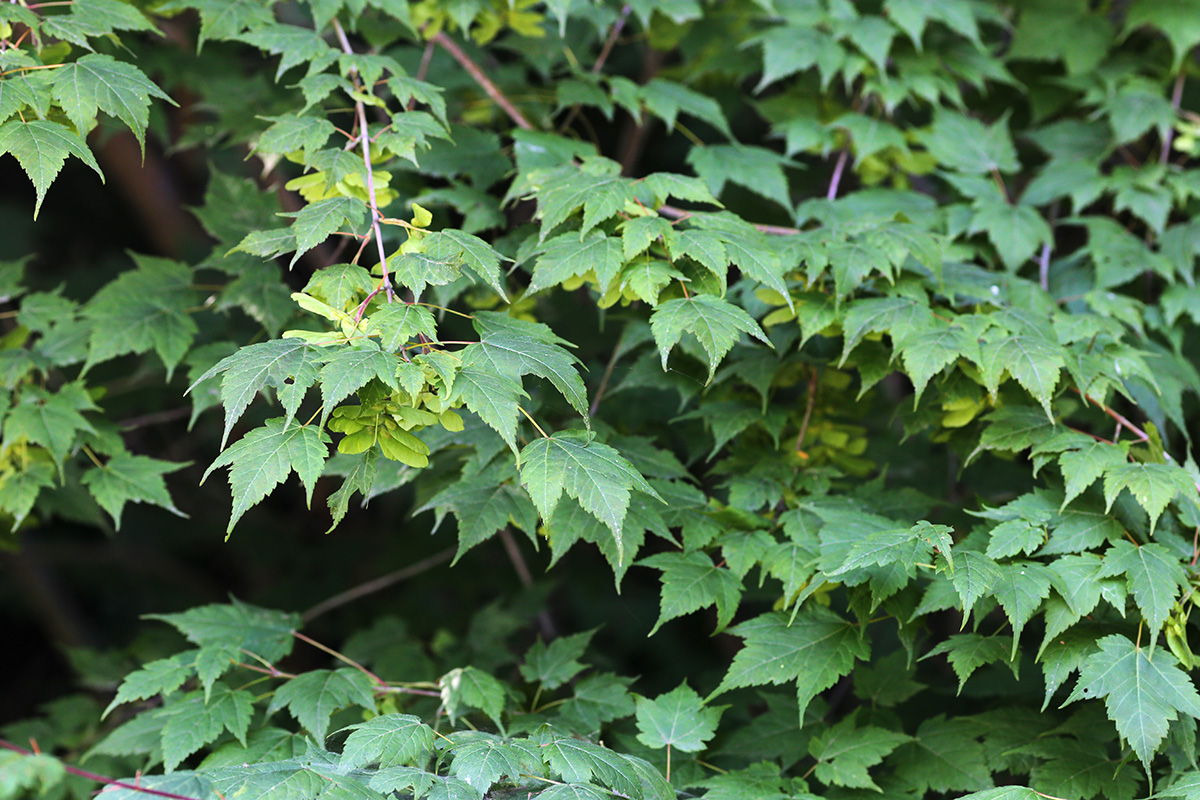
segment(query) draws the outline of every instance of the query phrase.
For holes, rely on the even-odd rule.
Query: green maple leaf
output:
[[[577,368],[578,361],[560,345],[569,344],[558,337],[545,324],[522,321],[503,313],[479,312],[475,315],[474,324],[481,337],[480,343],[470,345],[461,352],[463,367],[476,367],[484,371],[491,371],[518,381],[526,374],[533,374],[548,379],[579,414],[586,417],[588,412],[586,389]]]
[[[790,191],[783,168],[790,161],[785,157],[765,148],[740,145],[714,145],[710,146],[694,146],[689,152],[686,159],[714,196],[720,195],[726,184],[731,183],[738,185],[777,203],[791,212],[792,206]]]
[[[454,559],[460,558],[466,551],[490,538],[499,530],[513,524],[530,533],[537,529],[537,511],[527,495],[508,482],[500,483],[487,477],[480,476],[457,481],[437,494],[417,511],[438,508],[440,516],[447,509],[452,510],[458,523],[458,550]]]
[[[639,88],[640,99],[646,110],[662,119],[668,129],[674,128],[678,114],[683,113],[696,118],[716,128],[730,140],[734,138],[721,108],[715,100],[678,83],[660,78],[655,78]]]
[[[187,464],[173,463],[143,456],[122,454],[112,458],[101,467],[91,468],[81,476],[80,482],[87,487],[99,504],[113,517],[115,527],[119,529],[124,505],[129,502],[153,504],[166,509],[182,517],[188,516],[174,506],[162,476],[182,468]]]
[[[212,39],[234,39],[247,30],[251,31],[272,26],[275,22],[270,3],[266,0],[169,0],[161,7],[161,11],[180,11],[194,8],[200,13],[201,25],[197,47],[202,48],[204,41]]]
[[[189,388],[188,392],[217,375],[222,375],[220,396],[226,411],[222,448],[230,431],[259,391],[269,386],[275,388],[286,413],[285,422],[291,422],[308,388],[317,380],[319,366],[325,358],[324,348],[314,346],[299,338],[285,338],[244,347],[223,359],[199,376]]]
[[[321,421],[322,426],[335,406],[342,400],[375,378],[394,389],[400,389],[396,376],[398,361],[395,355],[375,349],[373,343],[356,347],[326,348],[333,351],[327,355],[319,376],[323,407]]]
[[[907,375],[914,385],[914,407],[918,404],[921,396],[930,379],[949,365],[977,350],[978,344],[961,326],[940,324],[934,322],[932,327],[912,333],[905,337],[902,350],[897,346],[901,354]]]
[[[1182,713],[1192,717],[1200,717],[1200,696],[1185,672],[1180,669],[1169,651],[1151,648],[1151,652],[1137,646],[1123,635],[1113,634],[1096,641],[1099,648],[1082,663],[1077,685],[1065,704],[1083,698],[1104,698],[1108,718],[1115,723],[1118,732],[1127,742],[1146,767],[1167,733],[1169,723]]]
[[[690,228],[680,232],[674,239],[668,241],[668,246],[674,259],[685,256],[693,259],[714,274],[724,288],[728,269],[731,260],[721,236],[714,231]]]
[[[972,791],[992,787],[991,773],[986,764],[984,748],[974,739],[969,721],[960,719],[946,719],[941,715],[923,721],[910,744],[903,745],[896,753],[897,765],[896,773],[903,783],[920,789],[939,792]]]
[[[847,718],[811,740],[808,749],[809,753],[817,762],[814,774],[817,779],[828,785],[832,785],[880,790],[868,773],[868,769],[882,761],[885,756],[910,739],[907,735],[875,726],[858,727],[855,718]]]
[[[670,266],[669,262],[658,259],[644,258],[635,264],[631,264],[622,269],[620,289],[631,291],[639,298],[644,300],[653,307],[657,305],[659,296],[662,290],[673,281],[687,279],[684,274]]]
[[[50,489],[56,485],[54,468],[51,464],[42,462],[32,462],[23,469],[13,472],[0,481],[0,508],[11,515],[13,519],[11,531],[15,532],[30,513],[42,489]]]
[[[634,702],[628,688],[632,680],[609,673],[599,673],[588,676],[574,683],[574,694],[562,704],[560,719],[563,724],[587,734],[597,731],[603,723],[628,716],[634,712]]]
[[[1103,567],[1100,572],[1100,577],[1126,575],[1129,589],[1151,632],[1156,633],[1160,630],[1168,617],[1180,591],[1188,586],[1188,570],[1176,555],[1162,544],[1150,543],[1138,546],[1124,539],[1113,543],[1105,553]]]
[[[376,289],[379,283],[366,268],[353,264],[336,264],[315,271],[304,287],[303,292],[322,301],[336,309],[349,312],[358,302]]]
[[[448,404],[461,401],[485,423],[499,434],[512,450],[516,451],[516,434],[520,398],[528,397],[517,380],[509,376],[473,366],[463,366],[455,375],[452,389],[447,400]]]
[[[483,240],[471,234],[455,229],[446,229],[428,235],[423,241],[425,254],[438,261],[454,261],[464,266],[478,278],[493,288],[501,298],[507,298],[501,279],[500,260],[510,260],[502,256]]]
[[[981,347],[981,374],[988,392],[995,395],[1002,377],[1006,371],[1042,405],[1047,417],[1052,419],[1050,401],[1066,361],[1063,348],[1038,333],[1027,332],[1005,335],[1001,338],[986,342]]]
[[[332,519],[332,523],[327,533],[338,526],[347,513],[352,496],[356,491],[364,498],[363,503],[370,497],[375,478],[380,451],[377,447],[371,447],[354,457],[341,486],[329,496],[328,505]]]
[[[323,742],[333,713],[340,709],[355,705],[373,712],[376,707],[373,691],[374,683],[361,670],[342,668],[337,670],[311,670],[291,679],[276,689],[266,712],[268,716],[283,708],[287,708],[289,712],[319,742]]]
[[[667,220],[659,216],[636,216],[623,222],[621,226],[621,236],[624,260],[629,261],[647,250],[652,244],[660,239],[664,242],[673,241],[675,237],[674,228]]]
[[[701,259],[697,259],[718,276],[724,285],[724,276],[729,262],[735,264],[746,275],[781,294],[791,308],[791,294],[784,279],[788,269],[771,239],[741,218],[726,212],[694,214],[689,220],[699,229],[714,235],[721,243],[727,262],[714,266]]]
[[[399,765],[422,763],[433,747],[434,731],[417,717],[407,714],[391,713],[378,716],[366,722],[347,727],[351,732],[343,746],[339,766],[350,769],[376,764],[381,769]]]
[[[202,477],[202,482],[218,467],[230,466],[229,481],[233,497],[233,505],[227,535],[246,511],[264,498],[289,476],[292,471],[296,472],[306,490],[306,500],[310,503],[316,480],[321,474],[328,452],[329,436],[315,426],[288,425],[284,418],[274,418],[249,433],[219,455]]]
[[[296,250],[289,264],[289,269],[306,252],[324,241],[335,232],[347,225],[354,230],[362,225],[366,207],[362,201],[352,197],[334,197],[310,203],[298,212],[284,214],[295,217],[295,221],[291,229],[296,238]]]
[[[245,649],[269,661],[276,661],[290,653],[293,641],[292,632],[301,625],[299,615],[266,609],[235,600],[228,604],[212,604],[194,607],[184,612],[173,614],[148,614],[146,618],[159,620],[172,625],[190,641],[204,648],[227,646],[240,650]]]
[[[1014,272],[1038,251],[1038,247],[1052,243],[1053,234],[1049,225],[1039,212],[1029,205],[1008,203],[1001,200],[980,201],[976,203],[977,210],[968,232],[974,233],[985,232],[1000,256],[1002,262],[1007,269]]]
[[[150,97],[155,97],[176,105],[174,101],[136,67],[101,54],[88,54],[55,70],[50,85],[53,96],[80,133],[89,131],[95,126],[97,111],[103,111],[121,120],[133,131],[140,144],[144,144],[144,137],[149,115]]]
[[[564,491],[578,502],[582,508],[606,525],[612,533],[617,546],[618,562],[623,562],[624,546],[622,528],[630,500],[630,491],[635,489],[662,500],[656,491],[615,449],[595,441],[587,434],[577,431],[568,431],[535,440],[521,450],[519,460],[521,480],[544,520],[551,517]]]
[[[436,322],[431,311],[427,308],[411,303],[396,302],[387,305],[367,317],[363,324],[363,330],[370,336],[379,336],[381,349],[390,353],[400,352],[415,335],[423,335],[432,340],[437,340]]]
[[[731,628],[728,632],[745,640],[743,648],[736,654],[730,667],[713,696],[734,688],[796,681],[800,718],[814,697],[830,687],[851,670],[856,660],[869,657],[869,645],[860,636],[859,630],[830,610],[819,606],[800,609],[789,625],[789,615],[776,612],[761,615]]]
[[[631,179],[620,176],[619,165],[606,159],[593,158],[585,161],[583,168],[563,167],[551,173],[538,189],[538,212],[543,221],[542,232],[543,237],[581,207],[584,212],[580,235],[584,235],[598,224],[614,216],[635,198]]]
[[[609,787],[615,793],[644,800],[672,800],[677,795],[656,769],[641,759],[617,753],[602,746],[580,739],[562,736],[548,726],[542,726],[533,741],[540,749],[544,763],[565,782],[572,783],[598,782]]]
[[[998,566],[999,576],[993,589],[994,596],[1003,608],[1013,627],[1013,654],[1015,654],[1020,635],[1025,625],[1048,595],[1054,575],[1046,566],[1036,562],[1013,562]]]
[[[886,0],[884,5],[888,18],[898,27],[907,34],[919,51],[922,47],[922,35],[930,20],[938,21],[975,43],[979,44],[979,32],[971,4],[960,0],[950,0],[934,5],[929,5],[917,0]]]
[[[566,233],[547,240],[541,247],[534,268],[528,292],[533,293],[559,284],[571,278],[593,273],[601,290],[606,292],[624,264],[621,240],[616,237],[609,236],[599,230],[594,230],[582,236],[574,233]]]
[[[505,741],[498,737],[484,733],[471,731],[452,734],[454,758],[448,770],[452,776],[466,783],[478,792],[485,792],[506,776],[515,780],[531,771],[532,765],[540,766],[541,759],[536,751],[527,741],[517,740]]]
[[[148,663],[125,677],[113,699],[103,712],[104,717],[115,707],[136,700],[151,698],[161,694],[166,695],[172,693],[195,674],[195,650]]]
[[[659,305],[651,316],[650,324],[665,371],[669,353],[685,332],[694,334],[709,357],[709,381],[713,377],[717,365],[732,348],[742,333],[747,333],[766,344],[772,346],[756,322],[745,310],[723,299],[707,295],[694,295],[690,297],[669,300]]]
[[[555,639],[547,645],[540,639],[529,649],[519,669],[521,674],[527,681],[539,683],[543,689],[552,690],[567,683],[586,667],[577,660],[583,655],[596,630],[592,630]]]
[[[99,362],[130,352],[139,353],[154,349],[167,368],[168,379],[189,348],[198,329],[189,312],[199,304],[201,296],[192,286],[194,278],[191,268],[173,260],[133,254],[137,269],[123,273],[98,291],[84,307],[82,315],[93,323],[85,369]]]
[[[701,551],[659,553],[639,561],[638,565],[661,570],[661,593],[659,617],[649,635],[653,635],[665,622],[711,605],[717,608],[717,632],[721,631],[728,625],[737,609],[742,593],[742,581],[728,569],[714,565],[710,557]]]
[[[78,432],[95,434],[96,430],[79,412],[97,409],[78,383],[71,383],[52,394],[35,386],[23,389],[20,400],[8,411],[3,424],[3,446],[6,450],[22,437],[31,444],[42,445],[49,453],[59,466],[73,448]]]
[[[1151,532],[1168,504],[1180,493],[1187,495],[1197,492],[1196,485],[1186,471],[1172,464],[1136,463],[1108,467],[1104,475],[1104,492],[1107,514],[1122,489],[1128,489],[1149,516]]]
[[[1197,16],[1200,12],[1200,3],[1195,0],[1180,0],[1165,6],[1148,0],[1138,0],[1130,5],[1125,17],[1126,31],[1145,25],[1151,26],[1160,30],[1170,41],[1174,56],[1173,71],[1177,71],[1182,61],[1200,40],[1200,24]]]
[[[36,196],[34,215],[36,219],[47,189],[61,169],[68,155],[74,155],[94,170],[103,182],[104,177],[85,141],[76,133],[59,123],[43,120],[24,121],[11,120],[0,126],[0,156],[8,153],[14,156],[35,186]]]
[[[442,676],[439,680],[442,701],[451,720],[455,720],[463,707],[479,709],[499,725],[505,701],[505,690],[503,685],[491,675],[473,666],[454,669]]]
[[[1012,637],[1004,636],[985,636],[974,633],[952,635],[940,643],[922,657],[923,660],[940,654],[946,654],[953,670],[959,679],[958,693],[960,694],[969,676],[981,666],[999,661],[1005,661],[1016,677],[1018,665],[1010,659],[1009,653],[1012,648]]]
[[[638,733],[637,738],[642,744],[654,749],[668,747],[685,752],[703,751],[705,745],[715,734],[720,717],[725,707],[706,707],[699,695],[684,682],[671,692],[660,695],[653,700],[639,695],[635,697]]]
[[[261,762],[243,759],[242,763],[207,770],[203,773],[211,782],[217,797],[285,797],[291,800],[316,800],[328,791],[331,797],[346,796],[361,797],[361,793],[347,794],[354,790],[343,787],[355,785],[334,773],[333,766],[321,758],[316,764],[311,757]]]
[[[336,58],[336,52],[313,30],[296,25],[286,24],[272,24],[255,30],[239,37],[241,41],[249,43],[268,53],[281,56],[275,76],[276,81],[289,69],[298,65],[311,63],[313,72],[319,72]]]
[[[1065,480],[1064,497],[1059,511],[1066,508],[1067,504],[1080,495],[1110,468],[1128,464],[1128,447],[1099,440],[1075,431],[1063,431],[1037,445],[1030,453],[1034,457],[1048,453],[1059,453],[1058,464]]]
[[[1109,757],[1105,747],[1099,741],[1085,741],[1064,737],[1049,737],[1024,749],[1044,759],[1030,771],[1030,782],[1046,794],[1052,793],[1057,796],[1095,797],[1102,794],[1111,800],[1123,800],[1139,796],[1141,778],[1132,770],[1119,770],[1117,761]]]
[[[957,564],[951,577],[954,589],[959,596],[965,614],[969,614],[978,599],[991,591],[999,581],[1002,574],[998,565],[992,559],[973,551],[959,553]]]
[[[1005,173],[1018,171],[1020,164],[1006,124],[1002,122],[989,127],[981,122],[954,111],[940,109],[936,112],[933,124],[922,138],[931,155],[949,168],[968,173],[987,174],[994,170]]]
[[[161,735],[164,763],[167,770],[172,771],[187,757],[218,737],[226,729],[245,745],[247,731],[253,711],[253,694],[244,690],[234,690],[218,684],[207,698],[203,692],[192,692],[163,708],[165,723]]]

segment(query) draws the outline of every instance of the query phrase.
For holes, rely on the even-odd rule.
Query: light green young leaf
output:
[[[229,481],[233,497],[233,505],[227,531],[227,536],[245,512],[264,498],[289,476],[292,471],[296,472],[306,490],[306,501],[310,503],[316,480],[321,474],[328,452],[329,436],[317,426],[288,425],[284,418],[274,418],[249,433],[219,455],[202,477],[202,482],[218,467],[230,466]]]
[[[706,742],[715,735],[718,722],[725,707],[706,707],[699,695],[684,682],[673,691],[660,695],[654,700],[636,695],[636,720],[639,733],[637,737],[642,744],[654,749],[668,747],[685,752],[695,752],[703,750]]]
[[[373,690],[374,684],[362,671],[346,667],[332,671],[328,670],[311,670],[291,679],[276,689],[266,712],[268,716],[284,708],[319,742],[324,742],[330,719],[334,712],[352,705],[358,706],[373,712],[376,708]]]
[[[3,425],[3,448],[6,449],[19,439],[23,438],[29,443],[43,446],[59,466],[73,448],[78,433],[96,434],[95,428],[79,412],[96,408],[86,394],[63,390],[52,393],[36,387],[29,387],[22,391],[19,402],[9,410]],[[79,384],[70,384],[78,389]]]
[[[695,335],[709,357],[709,381],[713,377],[717,365],[732,348],[742,333],[747,333],[767,345],[772,346],[755,321],[745,310],[723,299],[707,295],[694,295],[690,297],[669,300],[659,305],[651,316],[650,324],[665,371],[669,353],[685,332]]]
[[[622,537],[622,527],[629,505],[631,490],[635,489],[662,500],[658,494],[632,466],[615,449],[595,441],[587,434],[577,431],[568,431],[536,439],[521,450],[519,460],[521,480],[544,519],[551,517],[564,491],[611,530],[617,546],[618,561],[623,561],[624,545]]]
[[[61,169],[68,155],[74,155],[92,168],[103,181],[105,177],[86,143],[79,135],[59,123],[43,120],[23,121],[11,120],[0,126],[0,156],[8,153],[14,156],[35,186],[36,196],[34,215],[36,219],[47,189]]]

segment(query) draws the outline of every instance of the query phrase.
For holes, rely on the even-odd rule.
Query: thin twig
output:
[[[842,149],[836,162],[827,192],[826,197],[827,201],[836,199],[844,169],[848,160],[849,153],[848,149]]]
[[[366,182],[374,236],[377,246],[383,283],[388,303],[395,301],[391,284],[379,220],[382,216],[378,209],[370,152],[369,132],[364,103],[360,100],[356,100],[355,105],[366,175]],[[343,50],[347,55],[355,55],[343,28],[335,18],[333,22],[336,35]],[[358,73],[356,69],[352,67],[351,72],[357,84]],[[363,86],[362,90],[369,93],[370,87]]]
[[[614,350],[607,364],[599,386],[589,407],[589,416],[593,416],[597,413],[599,405],[606,390],[620,355],[621,351],[619,344]]]
[[[1171,103],[1172,110],[1177,113],[1180,107],[1185,80],[1185,72],[1182,68],[1176,77],[1172,94]],[[1166,164],[1169,158],[1174,136],[1174,126],[1168,126],[1162,142],[1159,159],[1159,164]]]
[[[430,40],[425,47],[415,78],[419,81],[425,81],[434,50],[434,42]],[[414,108],[417,101],[414,95],[409,101],[406,107],[406,111],[410,111]]]
[[[815,403],[815,399],[818,385],[818,373],[816,367],[812,366],[811,371],[808,388],[808,395],[806,401],[806,407],[800,430],[796,440],[795,447],[796,452],[802,453],[802,445],[807,433]]]
[[[510,528],[506,526],[499,531],[501,541],[522,585],[527,589],[531,589],[534,584],[533,577],[526,561]],[[557,638],[557,629],[547,610],[543,608],[538,615],[538,621],[543,636],[547,641]]]
[[[771,235],[793,235],[801,232],[800,228],[763,224],[754,224],[753,226],[760,232]],[[687,211],[670,205],[662,205],[657,210],[658,213],[666,217],[674,219],[681,219],[691,216],[692,212]]]
[[[318,617],[336,608],[414,577],[452,558],[456,548],[451,547],[404,568],[366,582],[331,597],[313,606],[302,614],[301,619],[306,624]]]
[[[192,797],[143,787],[136,784],[115,779],[85,770],[80,769],[63,763],[62,766],[67,773],[106,785],[155,796],[169,798],[176,800],[197,800]],[[34,756],[34,752],[14,745],[4,740],[0,740],[0,747],[23,755]]]
[[[632,10],[632,5],[627,3],[622,8],[618,18],[613,25],[598,57],[590,70],[593,75],[599,75],[613,48]],[[578,114],[581,107],[579,103],[574,103],[566,118],[559,128],[560,133],[568,129]]]
[[[374,673],[361,664],[336,650],[325,645],[297,631],[291,631],[294,637],[311,645],[334,657],[361,672],[380,686],[387,686],[386,682]]]
[[[440,32],[433,37],[432,41],[447,51],[471,76],[480,87],[487,93],[518,127],[527,130],[533,130],[533,126],[527,119],[456,43],[443,32]]]

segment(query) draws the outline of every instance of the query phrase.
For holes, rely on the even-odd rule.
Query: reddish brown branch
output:
[[[197,798],[149,788],[77,768],[62,763],[63,768],[67,773],[106,785],[122,788],[150,795],[178,800],[198,800]],[[14,745],[4,740],[0,740],[0,747],[24,755],[32,756],[37,754]]]
[[[509,117],[519,127],[526,130],[533,130],[533,126],[528,120],[455,42],[442,31],[433,37],[432,41],[447,51],[471,76],[475,81]]]

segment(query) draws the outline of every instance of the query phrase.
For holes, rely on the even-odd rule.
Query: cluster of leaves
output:
[[[1197,123],[1186,107],[1200,34],[1195,3],[1134,2],[1116,11],[1075,0],[592,2],[172,0],[155,8],[233,74],[207,89],[166,72],[160,89],[117,47],[156,27],[122,0],[89,0],[65,7],[0,4],[0,155],[11,153],[36,187],[35,214],[68,155],[100,171],[86,138],[103,112],[145,139],[151,102],[198,91],[216,121],[179,135],[175,144],[254,153],[265,177],[214,169],[197,216],[214,247],[194,264],[149,256],[81,302],[61,290],[27,291],[22,262],[4,264],[0,279],[13,323],[4,335],[0,507],[19,529],[59,516],[102,525],[134,501],[176,510],[162,476],[180,465],[131,452],[92,372],[138,366],[168,380],[186,364],[193,418],[222,407],[221,447],[204,476],[226,467],[233,501],[226,536],[295,472],[310,504],[321,482],[334,528],[348,523],[352,503],[411,485],[415,509],[455,521],[458,555],[519,530],[557,562],[580,541],[596,546],[621,584],[653,574],[661,593],[653,632],[700,611],[741,645],[716,675],[694,675],[651,700],[614,672],[582,673],[590,633],[537,642],[516,660],[513,628],[457,660],[388,626],[350,636],[337,667],[285,673],[300,618],[237,603],[160,616],[196,646],[147,663],[115,691],[122,723],[81,737],[111,768],[139,774],[104,790],[110,800],[152,790],[186,798],[478,797],[511,791],[551,798],[854,797],[969,793],[974,799],[1200,797],[1190,613],[1200,588],[1200,470],[1193,456],[1200,324]],[[79,791],[57,759],[8,751],[0,762],[0,796]],[[243,98],[261,90],[272,115],[246,117]],[[277,57],[273,86],[256,84],[264,59]]]

